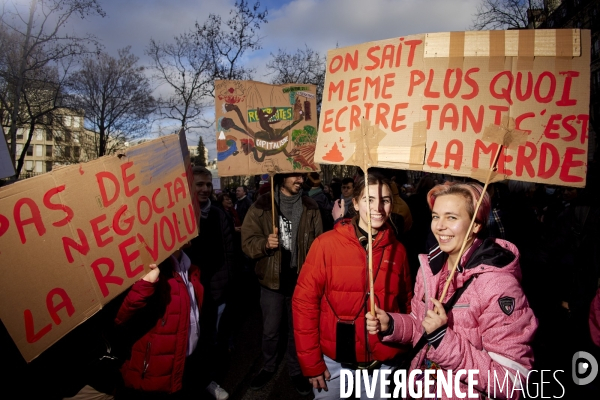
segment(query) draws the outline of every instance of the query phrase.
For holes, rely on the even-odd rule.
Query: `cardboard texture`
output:
[[[327,68],[315,158],[315,162],[364,166],[362,132],[377,129],[382,133],[367,144],[373,166],[424,171],[479,178],[490,168],[499,143],[508,146],[502,150],[494,180],[509,179],[579,187],[584,187],[587,167],[591,38],[589,30],[517,30],[441,33],[413,35],[330,50],[327,59]]]
[[[197,219],[188,181],[189,153],[186,160],[187,145],[184,135],[170,135],[128,149],[118,156],[107,156],[88,163],[65,167],[0,189],[0,272],[3,277],[0,281],[0,317],[24,358],[29,362],[71,330],[97,312],[107,303],[144,275],[148,264],[161,262],[182,245],[197,235]]]
[[[2,178],[9,177],[15,175],[15,171],[14,167],[8,146],[4,135],[3,134],[0,140],[0,179]]]
[[[316,125],[316,89],[315,85],[297,84],[273,85],[252,81],[235,81],[217,80],[215,84],[215,100],[217,127],[217,154],[219,176],[254,175],[268,173],[305,172],[319,170],[318,165],[313,161],[317,136]]]

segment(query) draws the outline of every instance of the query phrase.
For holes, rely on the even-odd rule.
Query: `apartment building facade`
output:
[[[19,178],[22,179],[52,171],[54,167],[90,161],[97,158],[97,133],[84,128],[84,116],[83,112],[67,109],[63,109],[51,116],[45,116],[35,128],[25,154],[23,167]],[[29,127],[17,129],[16,144],[17,157],[21,154],[27,143],[29,132]],[[7,141],[10,147],[10,138],[7,136]]]

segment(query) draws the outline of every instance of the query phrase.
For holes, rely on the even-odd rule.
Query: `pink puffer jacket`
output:
[[[425,358],[436,363],[442,370],[478,370],[476,390],[485,395],[488,391],[488,371],[491,398],[510,398],[516,375],[518,370],[522,383],[533,363],[532,340],[538,324],[520,285],[521,275],[518,250],[512,243],[498,239],[486,239],[485,241],[477,240],[462,258],[463,269],[457,272],[443,303],[447,302],[452,296],[471,276],[476,276],[448,314],[447,328],[442,327],[428,336],[429,345],[425,345],[411,362],[411,369],[423,369]],[[438,250],[438,254],[420,255],[421,267],[418,273],[411,308],[411,314],[390,314],[395,322],[392,334],[384,337],[383,342],[396,342],[416,344],[424,333],[422,323],[427,311],[434,308],[429,298],[440,296],[448,272],[443,260],[446,255]],[[467,385],[462,381],[461,392],[467,393]],[[508,372],[509,390],[507,394],[505,379]],[[520,394],[518,390],[513,392],[516,397]],[[499,389],[504,383],[504,390]]]

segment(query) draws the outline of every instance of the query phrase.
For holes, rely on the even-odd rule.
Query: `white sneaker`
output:
[[[229,394],[215,382],[213,380],[206,388],[207,391],[217,400],[226,400],[229,398]]]

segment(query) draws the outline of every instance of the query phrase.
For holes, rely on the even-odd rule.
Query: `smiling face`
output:
[[[359,227],[368,232],[368,213],[370,207],[371,217],[371,223],[372,233],[377,233],[385,223],[391,214],[392,206],[392,194],[390,189],[387,184],[380,183],[369,185],[369,195],[370,201],[367,201],[366,190],[363,190],[359,198],[353,198],[353,204],[355,209],[359,215]]]
[[[206,204],[212,194],[213,187],[212,184],[212,178],[210,175],[200,174],[194,174],[194,187],[196,195],[200,204],[202,205]]]
[[[436,198],[432,210],[432,216],[431,229],[440,246],[440,249],[449,255],[449,261],[451,268],[455,263],[466,235],[471,221],[471,217],[467,210],[467,201],[463,196],[455,194],[446,194]],[[465,249],[469,248],[481,228],[481,224],[475,223]]]
[[[290,174],[284,178],[281,187],[281,191],[284,195],[289,196],[295,195],[301,191],[304,180],[302,174]]]

